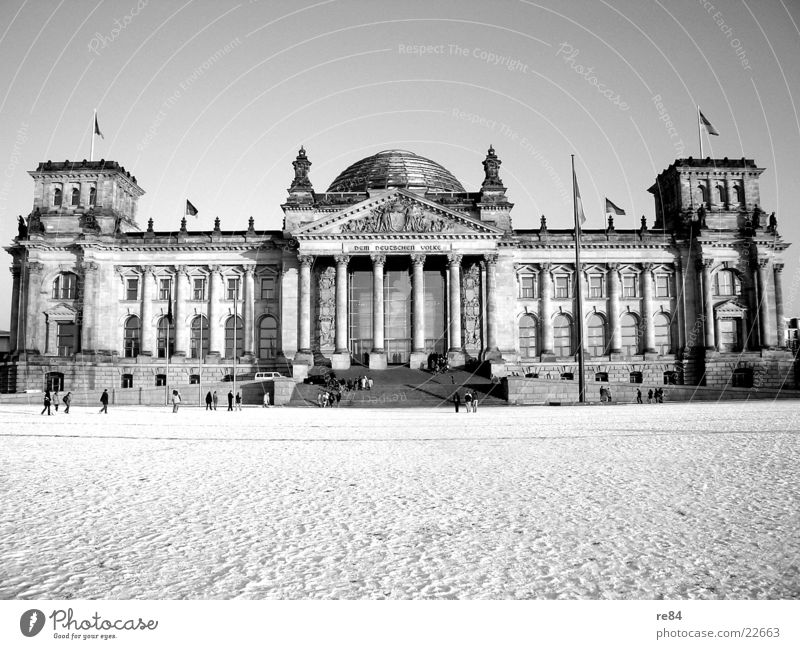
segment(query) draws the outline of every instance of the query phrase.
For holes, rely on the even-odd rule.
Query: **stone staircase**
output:
[[[366,373],[374,381],[372,390],[360,390],[344,391],[338,408],[403,408],[408,407],[453,408],[452,397],[457,389],[463,401],[466,389],[475,392],[479,401],[479,407],[492,406],[505,406],[506,402],[501,393],[501,386],[490,382],[482,377],[467,373],[455,371],[444,375],[434,376],[427,372],[405,368],[394,368],[382,371],[364,371],[362,367],[335,373],[338,378],[355,378]],[[297,384],[292,397],[288,405],[317,407],[317,396],[324,387],[319,385]]]

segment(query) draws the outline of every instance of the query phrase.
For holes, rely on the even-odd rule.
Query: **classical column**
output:
[[[677,349],[682,352],[686,344],[685,337],[685,326],[686,316],[683,301],[684,294],[683,283],[683,275],[682,262],[679,255],[675,261],[675,278],[674,293],[670,292],[674,297],[675,308],[678,318],[678,332]],[[673,352],[676,347],[673,343]]]
[[[370,255],[373,263],[373,346],[372,353],[385,353],[384,322],[384,279],[385,255],[377,255]]]
[[[187,309],[190,292],[188,273],[188,268],[185,266],[177,266],[175,280],[176,285],[175,292],[175,311],[174,316],[175,344],[174,355],[184,357],[189,356],[189,328],[187,322]]]
[[[254,284],[254,266],[250,265],[244,266],[243,309],[244,348],[241,354],[251,356],[254,354],[254,315],[255,307]]]
[[[26,263],[27,279],[25,290],[26,297],[25,304],[24,337],[25,350],[34,353],[38,353],[40,349],[44,349],[44,340],[40,340],[38,333],[40,322],[40,297],[42,277],[44,270],[44,265],[39,262],[30,262]]]
[[[310,321],[311,313],[311,267],[313,260],[312,256],[302,255],[297,258],[300,264],[299,279],[299,301],[300,305],[299,320],[299,330],[298,353],[311,354],[311,325]]]
[[[703,301],[705,344],[706,349],[711,350],[716,349],[715,325],[714,316],[713,304],[712,283],[710,269],[713,263],[713,259],[708,259],[698,260],[698,265],[701,270]]]
[[[767,268],[769,260],[765,258],[759,258],[757,262],[757,267],[759,291],[759,302],[758,309],[762,348],[767,348],[775,346],[775,334],[769,298],[768,273]]]
[[[449,306],[450,352],[458,352],[462,351],[461,310],[461,295],[460,266],[462,258],[461,254],[447,254],[449,273]]]
[[[425,349],[425,324],[424,301],[424,265],[426,256],[422,254],[411,255],[412,267],[412,306],[413,314],[412,351],[418,353],[424,353]]]
[[[487,319],[487,352],[491,354],[498,351],[497,340],[497,289],[496,272],[498,257],[499,256],[495,254],[484,255],[486,266],[486,297],[487,301],[486,305]]]
[[[14,353],[20,346],[18,343],[18,327],[20,300],[21,274],[21,266],[16,263],[11,267],[12,277],[12,296],[10,326],[10,351]]]
[[[224,329],[219,325],[220,318],[221,302],[223,290],[222,282],[221,269],[220,265],[213,265],[209,267],[210,272],[209,279],[209,291],[208,322],[209,330],[208,334],[209,340],[209,347],[208,356],[215,355],[221,357],[224,352]]]
[[[142,266],[141,315],[141,320],[140,345],[139,354],[143,356],[152,356],[154,344],[153,313],[154,288],[154,270],[152,266]],[[84,323],[87,320],[84,305]]]
[[[611,331],[611,339],[610,354],[621,354],[622,339],[621,341],[620,315],[620,287],[619,264],[615,263],[609,263],[607,276],[608,280],[609,302],[609,323]]]
[[[348,303],[348,265],[350,257],[346,255],[335,256],[336,268],[336,281],[335,294],[336,298],[335,345],[335,354],[349,354],[348,347],[348,331],[347,327]]]
[[[554,337],[552,318],[553,314],[553,281],[551,273],[551,266],[548,262],[540,265],[541,270],[539,274],[541,290],[541,295],[540,306],[541,310],[540,314],[542,334],[541,355],[553,355]]]
[[[642,289],[642,319],[644,331],[644,353],[655,353],[655,334],[653,326],[653,283],[652,264],[644,263],[642,269],[641,277]]]
[[[784,267],[784,263],[773,263],[774,285],[777,328],[777,346],[782,348],[786,347],[786,339],[783,302],[782,287],[782,272]]]

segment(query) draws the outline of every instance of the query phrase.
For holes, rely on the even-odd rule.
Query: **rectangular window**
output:
[[[527,274],[523,275],[520,275],[520,298],[536,298],[536,285],[535,276],[532,274]]]
[[[227,300],[240,300],[240,278],[229,278],[227,281]]]
[[[126,300],[131,301],[138,300],[138,288],[139,282],[138,278],[128,278],[126,281]]]
[[[171,279],[159,279],[159,300],[168,301],[171,297]]]
[[[569,276],[563,275],[555,276],[555,297],[564,299],[570,297],[570,280]]]
[[[204,301],[206,298],[206,278],[193,278],[193,300],[200,301]]]
[[[656,275],[656,297],[663,298],[667,297],[671,297],[670,284],[670,276],[665,274]]]
[[[634,298],[638,296],[638,277],[635,275],[623,275],[622,279],[623,297],[626,298]]]
[[[66,323],[57,323],[57,352],[59,356],[70,356],[75,352],[76,334],[76,328],[74,322],[70,322]]]
[[[589,275],[589,298],[604,298],[604,279],[602,275]]]
[[[261,279],[260,299],[265,300],[273,300],[276,298],[275,289],[275,277],[265,277]]]

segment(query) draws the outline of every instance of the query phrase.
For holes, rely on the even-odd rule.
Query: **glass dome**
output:
[[[465,189],[449,171],[434,161],[405,150],[386,150],[358,161],[341,172],[328,188],[327,192],[361,192],[373,189],[406,188],[425,188],[431,192],[450,192],[465,193]]]

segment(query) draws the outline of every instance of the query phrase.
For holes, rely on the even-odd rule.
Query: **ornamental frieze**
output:
[[[383,233],[394,232],[437,233],[452,232],[455,224],[450,220],[434,216],[424,212],[421,206],[403,197],[398,196],[376,208],[366,215],[343,223],[341,227],[341,232],[354,233]]]

